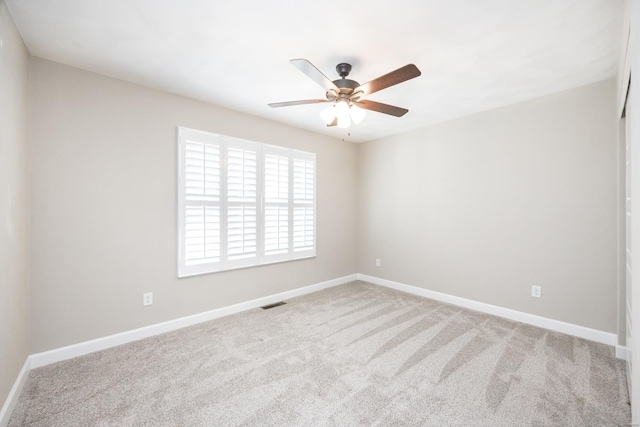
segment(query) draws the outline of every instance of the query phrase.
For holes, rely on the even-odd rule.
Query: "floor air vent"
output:
[[[261,308],[265,310],[280,306],[286,304],[286,302],[281,301],[279,302],[278,302],[260,307]]]

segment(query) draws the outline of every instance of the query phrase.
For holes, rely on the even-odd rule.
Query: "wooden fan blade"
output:
[[[285,102],[271,103],[267,105],[271,107],[276,108],[290,106],[309,104],[330,102],[329,100],[323,99],[308,99],[310,100],[305,100],[291,101]]]
[[[379,112],[397,117],[401,117],[409,111],[406,109],[386,104],[368,100],[362,100],[357,102],[354,102],[354,104],[361,108],[373,111]]]
[[[327,123],[327,127],[330,127],[337,126],[338,121],[337,117],[335,118],[334,118],[332,122],[328,124]]]
[[[366,96],[381,90],[419,76],[422,74],[414,64],[409,64],[373,80],[361,85],[354,90],[353,93],[361,91],[363,92],[361,96]]]
[[[289,62],[313,80],[327,91],[334,91],[338,94],[340,92],[339,88],[327,77],[318,69],[311,63],[305,59],[293,59]]]

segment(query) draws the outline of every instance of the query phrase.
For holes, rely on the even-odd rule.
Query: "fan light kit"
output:
[[[298,105],[320,103],[330,103],[333,104],[321,112],[321,117],[328,126],[336,126],[340,128],[349,128],[352,123],[359,124],[364,118],[366,114],[365,110],[375,111],[393,116],[400,117],[407,113],[407,109],[363,99],[361,98],[376,92],[419,76],[422,74],[414,64],[409,64],[362,85],[355,81],[346,78],[350,73],[352,66],[347,63],[341,63],[336,66],[336,70],[341,78],[334,81],[329,80],[325,75],[306,59],[294,59],[289,62],[325,89],[326,93],[326,99],[315,99],[273,103],[268,105],[274,108]]]
[[[336,119],[338,128],[346,128],[350,127],[352,122],[358,124],[363,120],[366,115],[365,111],[354,104],[349,105],[349,101],[343,99],[339,99],[331,106],[322,111],[321,117],[329,127]]]

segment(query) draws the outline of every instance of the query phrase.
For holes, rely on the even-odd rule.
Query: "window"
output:
[[[315,256],[315,224],[316,172],[315,154],[179,127],[178,134],[178,277],[182,277]]]

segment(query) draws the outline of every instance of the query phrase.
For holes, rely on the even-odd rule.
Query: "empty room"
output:
[[[191,1],[0,0],[0,426],[179,426],[292,425],[539,426],[640,426],[640,290],[635,289],[634,248],[640,247],[640,91],[631,76],[640,71],[640,0],[427,0],[323,2]]]

